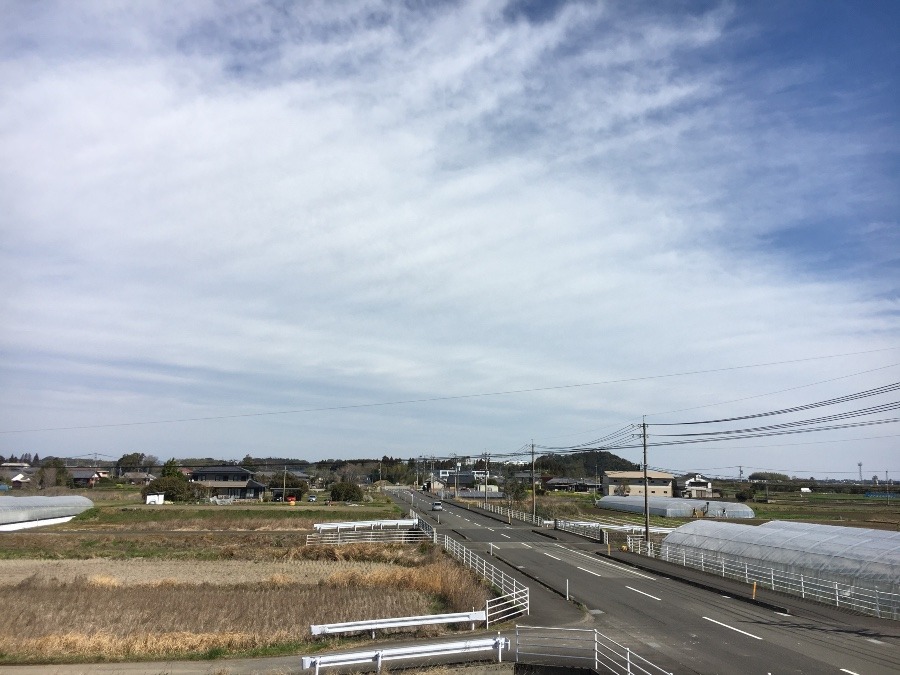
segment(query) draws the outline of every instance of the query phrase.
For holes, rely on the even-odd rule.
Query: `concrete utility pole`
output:
[[[487,492],[488,484],[487,482],[489,474],[489,454],[486,453],[485,469],[484,482],[484,507],[487,511],[487,505],[488,501]]]
[[[645,542],[649,549],[650,531],[649,508],[649,489],[648,472],[647,441],[647,425],[644,417],[642,422],[643,440],[643,472],[644,494],[645,539]]]
[[[535,474],[535,448],[534,443],[532,440],[531,449],[531,480],[532,502],[532,513],[533,519],[536,519],[536,497]]]

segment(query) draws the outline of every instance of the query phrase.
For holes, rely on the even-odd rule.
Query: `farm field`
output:
[[[483,605],[490,593],[478,580],[430,545],[414,546],[378,545],[304,546],[303,538],[317,521],[398,517],[393,507],[374,505],[307,509],[281,505],[241,507],[117,505],[95,507],[66,525],[0,535],[0,598],[5,610],[0,617],[0,664],[109,662],[169,659],[204,659],[306,653],[336,641],[311,641],[309,624],[466,610]],[[448,629],[428,626],[418,634],[435,635]]]

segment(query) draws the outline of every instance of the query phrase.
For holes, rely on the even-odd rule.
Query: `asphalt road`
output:
[[[444,511],[430,511],[431,498],[417,493],[413,508],[435,525],[438,531],[463,541],[471,550],[494,558],[565,597],[581,606],[592,620],[589,625],[665,669],[680,673],[766,674],[783,673],[883,675],[900,673],[900,630],[894,621],[877,620],[848,613],[822,613],[814,603],[800,616],[749,603],[728,594],[700,588],[607,558],[605,547],[562,532],[542,531],[523,523],[505,523],[477,509],[469,510],[444,502]],[[532,600],[532,615],[527,622],[540,625],[543,618],[540,603]]]

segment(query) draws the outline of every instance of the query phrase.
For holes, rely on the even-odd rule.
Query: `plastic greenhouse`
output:
[[[755,517],[753,510],[746,504],[699,499],[690,499],[648,496],[650,514],[665,517],[672,517],[689,518],[699,514],[709,517],[740,518],[751,518]],[[596,505],[600,508],[629,512],[644,513],[644,496],[604,496],[596,501]]]
[[[36,526],[56,522],[63,522],[93,507],[93,502],[85,497],[75,496],[44,497],[40,496],[15,497],[0,496],[0,530],[10,530]]]
[[[699,520],[679,527],[665,537],[655,554],[668,561],[701,568],[705,571],[759,583],[770,588],[883,616],[900,617],[900,532],[783,521],[773,521],[757,527],[709,520]]]

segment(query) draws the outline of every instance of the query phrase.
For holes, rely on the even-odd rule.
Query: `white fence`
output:
[[[440,540],[446,552],[474,571],[502,593],[501,597],[495,598],[488,602],[487,611],[486,626],[511,619],[520,615],[529,613],[530,593],[528,587],[521,584],[515,579],[484,560],[467,549],[463,545],[444,534]]]
[[[502,661],[502,651],[509,648],[509,640],[501,637],[494,637],[462,641],[363,651],[349,653],[302,657],[302,669],[314,668],[316,675],[321,667],[354,665],[359,664],[375,664],[377,672],[381,672],[382,661],[441,656],[489,651],[496,651],[498,663]]]
[[[409,529],[407,530],[366,530],[358,531],[336,530],[310,534],[306,535],[306,545],[318,544],[323,545],[338,545],[356,543],[416,544],[423,541],[433,541],[429,535],[418,529]]]
[[[607,544],[608,540],[607,532],[603,529],[599,523],[595,524],[590,524],[583,522],[575,522],[560,520],[556,521],[555,529],[572,533],[586,538],[595,540]]]
[[[552,521],[546,520],[541,517],[532,516],[532,514],[516,510],[503,506],[487,503],[489,504],[477,504],[478,508],[503,516],[509,519],[514,519],[526,522],[539,527],[545,527],[552,526]]]
[[[734,579],[775,591],[799,596],[806,599],[850,609],[858,612],[896,620],[900,619],[900,594],[879,590],[876,586],[868,587],[863,585],[842,583],[733,559],[716,552],[699,550],[675,545],[650,543],[649,550],[642,540],[632,542],[632,550],[646,555],[722,577]]]
[[[598,672],[601,668],[612,673],[650,675],[672,675],[634,652],[596,630],[590,629],[550,628],[523,626],[517,626],[513,648],[515,661],[526,663],[558,665],[562,663],[592,668]]]
[[[471,629],[475,630],[475,623],[485,621],[487,617],[486,611],[477,611],[447,614],[401,617],[317,625],[310,625],[310,631],[313,636],[345,633],[352,632],[370,632],[374,640],[376,630],[383,630],[395,628],[467,622],[471,624]]]

